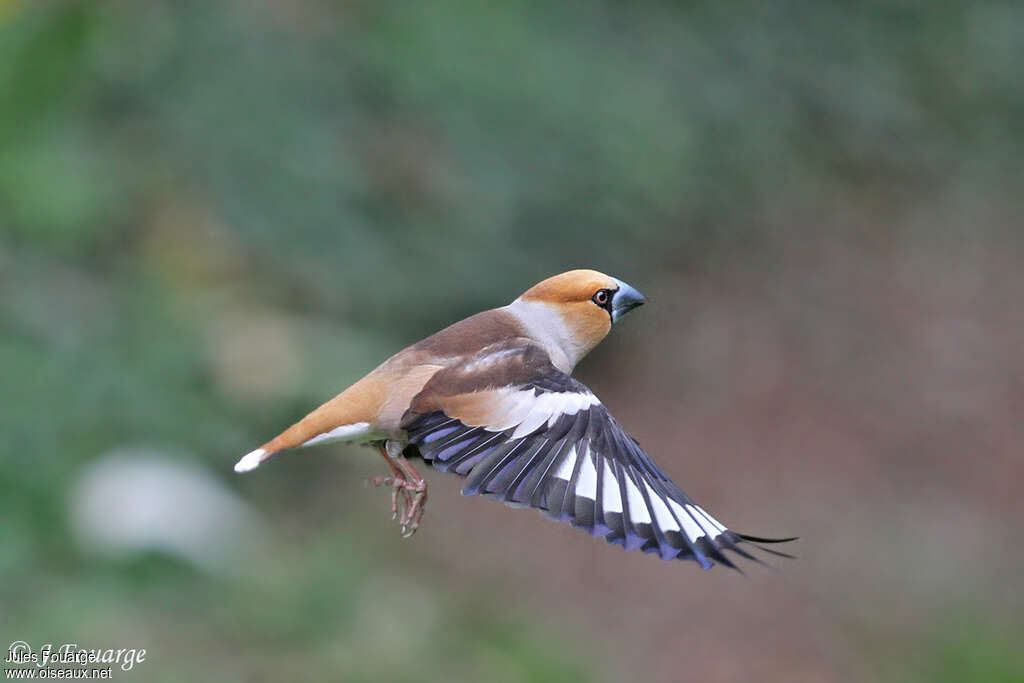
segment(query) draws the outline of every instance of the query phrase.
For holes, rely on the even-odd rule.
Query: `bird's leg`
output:
[[[406,487],[405,473],[396,464],[395,460],[388,455],[384,443],[379,443],[376,448],[391,470],[393,476],[376,476],[370,478],[366,481],[377,487],[384,486],[392,486],[392,518],[397,520],[399,516],[398,497],[400,490],[404,497],[403,510],[408,509],[413,503],[413,499]]]
[[[387,463],[393,475],[373,477],[367,481],[377,486],[391,485],[392,489],[392,517],[400,522],[403,536],[410,537],[415,533],[421,523],[427,498],[427,483],[408,460],[400,455],[400,451],[393,458],[388,452],[388,442],[376,444],[378,451]],[[399,506],[399,494],[403,495],[402,504]],[[392,446],[400,446],[399,442],[390,442]]]
[[[402,536],[411,537],[417,530],[422,520],[427,499],[427,483],[406,458],[399,456],[396,460],[397,465],[403,470],[405,483],[404,488],[408,494],[411,490],[411,502],[406,505],[400,521],[402,528]]]

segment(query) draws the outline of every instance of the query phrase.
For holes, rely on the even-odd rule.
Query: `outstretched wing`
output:
[[[587,387],[554,367],[544,350],[528,340],[517,339],[488,347],[467,361],[438,372],[414,399],[402,422],[412,446],[437,469],[466,476],[463,495],[483,494],[511,505],[538,508],[551,518],[565,521],[627,549],[659,554],[662,559],[694,560],[706,569],[718,562],[734,568],[724,549],[755,559],[737,545],[744,541],[774,542],[732,532],[688,498],[648,456]]]

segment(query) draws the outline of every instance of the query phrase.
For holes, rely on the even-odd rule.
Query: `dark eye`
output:
[[[611,299],[611,292],[607,289],[602,289],[596,292],[592,298],[593,302],[602,307],[607,306]]]

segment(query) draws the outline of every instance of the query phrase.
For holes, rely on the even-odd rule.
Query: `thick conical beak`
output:
[[[637,290],[626,283],[616,279],[616,281],[619,286],[612,299],[612,309],[611,314],[613,323],[618,321],[624,314],[646,302],[646,297]]]

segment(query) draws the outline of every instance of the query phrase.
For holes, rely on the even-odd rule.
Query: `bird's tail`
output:
[[[236,472],[248,472],[259,466],[262,462],[276,453],[303,445],[315,436],[315,431],[309,427],[308,422],[315,411],[308,416],[260,447],[244,455],[233,467]]]
[[[360,422],[340,425],[336,427],[314,427],[306,422],[310,416],[303,420],[297,423],[274,439],[260,447],[244,455],[234,466],[235,472],[245,472],[253,470],[269,457],[281,451],[323,443],[342,441],[366,441],[372,438],[369,422]]]
[[[255,469],[264,460],[273,454],[264,448],[258,448],[244,455],[234,466],[235,472],[246,472]]]
[[[379,409],[379,401],[373,391],[373,385],[364,379],[325,403],[267,443],[243,456],[233,467],[236,472],[250,472],[272,455],[290,449],[337,441],[367,441],[374,437],[371,422]]]

